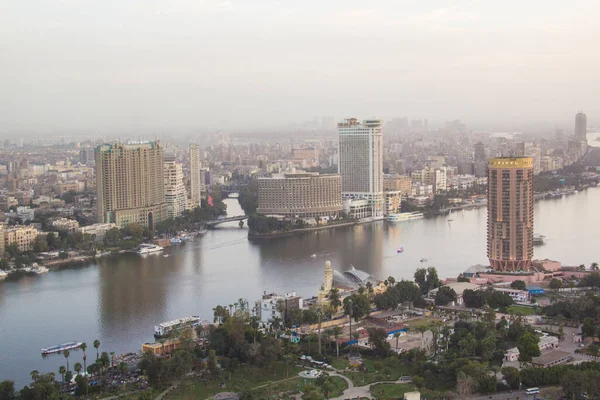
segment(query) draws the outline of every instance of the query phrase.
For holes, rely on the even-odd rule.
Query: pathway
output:
[[[404,384],[412,382],[412,379],[408,377],[401,377],[395,381],[387,381],[375,382],[364,386],[356,387],[353,384],[351,380],[344,376],[336,373],[330,373],[330,375],[337,376],[344,378],[348,384],[348,389],[344,390],[342,396],[335,398],[330,399],[333,400],[341,400],[361,398],[374,399],[370,392],[371,386],[379,384]]]

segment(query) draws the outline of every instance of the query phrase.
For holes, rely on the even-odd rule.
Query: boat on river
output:
[[[189,317],[180,318],[172,321],[164,322],[160,324],[155,326],[154,333],[155,338],[163,338],[187,328],[194,328],[200,325],[201,319],[199,316],[187,316]]]
[[[62,352],[66,350],[70,350],[79,348],[82,344],[82,342],[68,342],[59,345],[53,346],[46,348],[42,348],[41,351],[43,355],[47,355]]]
[[[390,213],[386,219],[389,222],[400,222],[419,219],[424,218],[424,214],[421,212],[406,212],[408,213],[391,214]]]
[[[157,245],[151,244],[141,244],[140,243],[138,251],[137,249],[137,254],[143,255],[146,254],[154,253],[163,251],[163,247]]]

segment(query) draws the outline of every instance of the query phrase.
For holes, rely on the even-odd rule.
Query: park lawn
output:
[[[444,321],[440,318],[434,317],[422,317],[420,318],[414,319],[406,321],[405,324],[409,327],[409,331],[413,332],[414,334],[416,326],[424,325],[428,325],[432,323],[430,322],[437,321]]]
[[[221,392],[225,392],[229,391],[236,392],[266,385],[270,382],[273,382],[272,387],[278,385],[278,381],[283,381],[295,383],[295,378],[303,368],[289,365],[289,377],[286,377],[286,365],[282,362],[278,362],[274,370],[270,368],[267,370],[249,366],[241,366],[235,370],[230,379],[227,373],[214,380],[205,380],[201,381],[196,379],[185,381],[176,389],[167,396],[167,398],[174,399],[205,399]],[[220,386],[223,382],[224,386]]]
[[[441,398],[440,396],[444,397],[444,392],[434,392],[430,390],[424,389],[419,390],[414,384],[379,384],[371,387],[371,394],[378,400],[398,399],[402,399],[405,392],[420,391],[420,395],[421,399],[430,400]]]
[[[507,311],[510,313],[513,313],[525,315],[532,315],[536,312],[533,308],[515,305],[511,305],[513,306],[508,307]]]
[[[387,381],[396,381],[402,376],[411,375],[412,369],[410,365],[399,360],[392,356],[386,360],[382,359],[369,358],[363,357],[362,360],[367,369],[366,373],[359,371],[346,371],[340,373],[347,377],[357,386],[362,386],[376,382]],[[382,362],[385,368],[381,371],[376,371],[375,366],[376,362]]]

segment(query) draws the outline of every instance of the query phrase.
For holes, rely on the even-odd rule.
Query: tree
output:
[[[448,286],[443,286],[438,289],[435,298],[435,304],[439,306],[444,306],[448,304],[457,300],[457,294],[453,289]]]
[[[37,235],[34,239],[31,244],[31,247],[32,251],[36,253],[47,252],[49,248],[48,243],[46,239],[46,236],[42,235]]]
[[[519,388],[521,379],[520,372],[517,368],[508,366],[510,367],[503,367],[501,370],[503,376],[510,388],[514,390]]]
[[[561,279],[554,278],[550,281],[549,286],[550,288],[556,290],[557,290],[563,287],[563,283]]]
[[[60,366],[59,369],[59,374],[61,375],[63,383],[65,382],[65,374],[67,370],[66,369],[64,366]]]
[[[66,363],[67,373],[70,369],[69,368],[69,362],[68,357],[69,359],[70,354],[69,350],[65,350],[64,349],[63,354],[66,360]]]
[[[87,361],[86,363],[87,357],[86,353],[87,345],[84,341],[80,347],[83,353],[83,369],[86,373],[87,371]]]
[[[457,375],[456,388],[457,393],[459,397],[465,397],[471,395],[473,392],[475,384],[475,379],[472,377],[467,375],[463,372],[459,372]]]
[[[217,361],[216,353],[214,350],[210,350],[207,363],[207,367],[212,376],[216,376],[218,366]]]
[[[93,346],[96,350],[97,353],[96,362],[99,358],[99,354],[98,350],[100,346],[100,342],[97,338],[93,343]]]
[[[421,345],[420,349],[423,350],[424,348],[424,333],[428,331],[429,329],[430,328],[426,325],[419,325],[416,327],[416,331],[421,333],[422,337],[421,338]]]
[[[13,400],[17,397],[16,396],[14,385],[14,382],[10,380],[5,380],[0,382],[0,400]]]
[[[38,370],[32,370],[30,373],[31,378],[34,383],[37,382],[38,378],[39,378],[40,374]]]
[[[431,290],[440,287],[441,283],[438,276],[437,270],[433,267],[426,268],[428,269],[422,268],[417,269],[414,275],[415,282],[417,283],[423,294],[427,293]]]
[[[515,280],[517,281],[513,281],[510,286],[514,289],[517,290],[526,290],[526,283],[522,280]]]
[[[71,371],[67,370],[65,374],[65,383],[66,383],[68,387],[70,387],[72,378],[73,378],[73,375]]]
[[[390,345],[387,341],[387,333],[385,329],[381,328],[367,328],[367,332],[369,336],[369,342],[377,355],[384,357],[389,353]]]
[[[336,356],[339,357],[339,344],[338,340],[339,336],[343,333],[342,330],[343,329],[339,326],[336,326],[332,328],[332,332],[336,343]]]
[[[526,362],[531,362],[533,357],[537,357],[541,355],[538,343],[539,343],[539,338],[531,332],[526,332],[517,340],[517,347],[519,351],[519,361],[523,363]]]
[[[366,295],[353,294],[345,298],[343,302],[345,315],[351,315],[355,321],[358,321],[369,314],[371,310],[371,305]]]
[[[399,332],[395,332],[393,335],[396,340],[396,344],[395,349],[396,353],[398,353],[399,340],[400,334]]]
[[[586,337],[592,337],[595,335],[596,329],[595,323],[593,319],[588,317],[583,320],[582,328],[581,328],[583,336]]]
[[[77,362],[77,364],[76,362],[74,366],[74,370],[78,375],[81,371],[82,369],[82,367],[81,363]]]

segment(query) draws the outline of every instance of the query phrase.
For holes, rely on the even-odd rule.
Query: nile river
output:
[[[334,267],[341,270],[353,265],[381,279],[391,275],[397,278],[411,278],[417,267],[435,265],[442,277],[456,276],[472,265],[486,263],[486,208],[451,214],[452,222],[446,216],[391,225],[382,222],[316,232],[258,243],[248,242],[246,229],[240,229],[235,222],[215,229],[196,241],[165,252],[170,256],[152,255],[143,257],[133,254],[110,257],[86,266],[52,271],[48,275],[27,277],[14,281],[0,282],[0,379],[14,379],[19,388],[29,382],[29,372],[34,369],[44,372],[56,371],[66,362],[61,354],[41,359],[40,348],[70,341],[88,342],[88,360],[95,360],[92,343],[97,337],[101,342],[101,350],[120,352],[140,350],[142,342],[153,340],[153,325],[182,316],[197,315],[212,320],[212,308],[218,304],[229,305],[242,296],[252,303],[265,291],[287,292],[295,290],[304,297],[314,296],[322,280],[324,262],[329,259]],[[600,261],[598,246],[600,219],[600,189],[592,188],[575,195],[537,202],[535,206],[535,232],[546,235],[546,244],[535,248],[535,258],[551,258],[570,265]],[[230,215],[242,214],[236,200],[230,198],[227,202]],[[71,351],[70,366],[81,359],[82,351]],[[396,249],[402,245],[405,253],[397,254]],[[423,257],[429,258],[427,263],[418,262]]]

